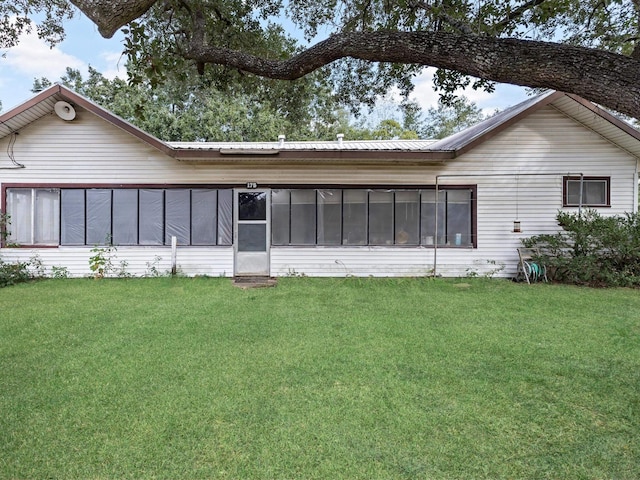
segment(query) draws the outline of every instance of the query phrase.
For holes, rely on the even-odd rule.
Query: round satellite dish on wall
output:
[[[59,101],[55,103],[54,108],[55,113],[62,119],[66,121],[70,121],[74,119],[76,115],[76,112],[72,105],[67,102],[63,101]]]

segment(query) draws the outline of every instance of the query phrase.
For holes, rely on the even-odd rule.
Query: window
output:
[[[472,230],[471,223],[472,214],[471,213],[471,198],[469,190],[448,190],[443,193],[446,195],[446,217],[442,220],[446,222],[446,231],[447,241],[455,246],[468,245],[472,243],[471,234]]]
[[[343,245],[367,245],[367,190],[344,190],[343,195]]]
[[[420,245],[431,246],[436,244],[457,247],[474,246],[474,188],[448,188],[438,191],[436,209],[436,191],[431,189],[415,190],[324,189],[272,190],[272,245],[357,245],[388,246],[395,245],[416,246]]]
[[[86,244],[108,244],[112,242],[111,228],[111,224],[112,191],[108,189],[94,189],[86,191]]]
[[[194,189],[191,193],[191,245],[216,245],[216,236],[218,212],[217,213],[218,198],[217,191],[213,190],[198,190]]]
[[[138,243],[142,245],[163,245],[164,241],[164,213],[163,209],[164,205],[164,190],[152,189],[141,189],[139,192],[139,201],[138,205],[139,217],[139,223],[138,227],[139,239]]]
[[[116,245],[136,245],[138,242],[138,222],[139,224],[138,200],[139,194],[137,189],[114,189],[113,193],[112,216],[113,214],[112,225],[112,242]],[[63,189],[63,194],[67,191]]]
[[[61,243],[68,245],[85,245],[85,190],[62,190],[61,195]]]
[[[446,243],[445,226],[443,220],[445,217],[446,197],[440,191],[437,200],[438,204],[436,208],[436,194],[435,190],[428,190],[421,193],[421,243],[424,245],[433,245],[437,242],[438,245]],[[438,219],[437,226],[438,233],[436,235],[436,221]]]
[[[316,194],[315,190],[292,190],[291,193],[290,215],[291,221],[291,243],[301,245],[316,245]]]
[[[7,242],[23,245],[58,245],[60,237],[60,190],[53,188],[32,188],[8,188],[6,194],[7,213],[10,217],[9,233]]]
[[[290,190],[272,190],[271,207],[272,217],[272,245],[288,245],[290,242]]]
[[[6,195],[7,212],[11,218],[8,242],[26,245],[94,245],[111,243],[115,245],[169,245],[173,236],[177,237],[179,245],[232,245],[232,190],[178,188],[174,189],[78,188],[34,188],[7,188]]]
[[[342,203],[342,190],[317,190],[317,243],[320,245],[340,245],[342,235],[341,231],[342,217],[341,207]]]
[[[563,179],[563,207],[576,207],[580,206],[587,207],[606,207],[610,206],[610,177],[571,177],[565,176]],[[582,191],[580,186],[582,183]]]
[[[191,245],[191,228],[192,218],[190,214],[191,208],[191,191],[187,189],[173,189],[165,191],[165,244],[171,244],[171,237],[175,236],[179,245]]]
[[[223,190],[217,190],[218,198],[218,224],[217,222],[218,232],[217,245],[233,245],[233,191],[230,189],[225,189]],[[210,208],[210,214],[214,213],[213,212],[212,208]]]
[[[394,205],[394,194],[390,191],[371,191],[369,194],[369,210],[368,214],[369,234],[369,245],[392,245],[394,242],[394,225],[393,221]]]
[[[420,209],[420,191],[397,191],[395,194],[395,244],[419,245]]]

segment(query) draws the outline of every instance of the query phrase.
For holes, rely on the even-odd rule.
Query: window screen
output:
[[[233,245],[233,191],[229,189],[218,190],[218,245]]]
[[[213,190],[201,190],[193,189],[191,195],[191,222],[192,226],[191,233],[191,243],[194,245],[215,245],[217,233],[217,191]]]
[[[367,190],[343,190],[343,245],[363,245],[367,244]]]
[[[291,243],[297,245],[314,245],[316,242],[316,217],[315,190],[291,190]]]
[[[112,243],[111,228],[111,190],[107,189],[92,189],[86,191],[86,243],[92,245],[98,244],[101,245]]]
[[[397,191],[395,194],[395,243],[400,244],[415,245],[419,244],[420,198],[418,191]]]
[[[61,244],[66,245],[85,245],[85,190],[81,189],[74,189],[68,190],[66,189],[61,191]]]
[[[471,191],[462,189],[460,190],[449,190],[446,192],[447,208],[447,213],[446,220],[448,241],[451,245],[460,246],[472,244],[471,231]]]
[[[113,244],[118,245],[134,245],[138,243],[138,214],[139,210],[138,203],[138,189],[113,189]]]
[[[271,195],[271,219],[272,245],[288,245],[290,240],[289,234],[290,230],[290,190],[272,190]]]
[[[189,245],[191,241],[191,191],[187,189],[171,189],[165,191],[165,244],[170,245],[172,236],[176,236],[178,245]]]
[[[605,206],[609,206],[610,192],[610,177],[583,177],[582,181],[579,177],[564,177],[564,199],[563,206],[588,206],[592,207]],[[580,193],[580,185],[582,185],[582,199]]]
[[[164,202],[164,190],[153,190],[141,189],[139,192],[139,243],[143,245],[162,245],[164,237],[164,214],[163,210]]]
[[[342,236],[341,228],[342,220],[342,194],[341,190],[317,190],[317,243],[320,245],[340,245]]]
[[[424,190],[421,194],[421,243],[424,245],[434,245],[437,238],[438,245],[446,243],[445,231],[446,219],[445,215],[446,195],[445,191],[439,191],[438,196],[438,208],[437,212],[438,216],[437,235],[436,232],[436,194],[435,190]]]
[[[394,196],[393,192],[377,191],[371,191],[369,194],[369,243],[373,245],[392,245],[394,236],[393,227],[394,229],[393,218],[393,206]]]

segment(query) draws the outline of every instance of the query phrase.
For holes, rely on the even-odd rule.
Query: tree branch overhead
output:
[[[138,18],[148,11],[158,0],[116,0],[112,1],[90,0],[71,0],[69,1],[79,9],[96,24],[101,35],[106,38],[110,38],[122,27],[128,23]]]
[[[586,48],[546,42],[438,32],[354,32],[334,35],[288,60],[272,60],[259,57],[240,51],[203,45],[192,45],[186,56],[200,62],[224,65],[265,77],[284,80],[294,80],[339,59],[348,57],[368,61],[417,64],[460,71],[470,75],[494,81],[540,88],[547,88],[574,93],[629,115],[640,112],[640,62],[630,57]],[[615,88],[619,95],[613,99],[601,87],[601,79],[607,79],[609,88]]]
[[[341,59],[353,59],[390,65],[378,78],[371,74],[367,79],[380,85],[410,85],[410,76],[416,70],[395,68],[399,65],[433,66],[450,72],[452,92],[467,75],[489,81],[552,89],[573,93],[629,116],[640,118],[640,51],[637,40],[640,27],[640,0],[605,2],[598,0],[524,0],[469,2],[465,0],[438,2],[415,0],[391,8],[386,0],[344,0],[344,8],[302,0],[289,0],[286,10],[280,0],[163,0],[161,8],[154,8],[158,0],[69,0],[97,24],[101,34],[109,38],[122,26],[145,15],[139,23],[150,30],[147,43],[127,43],[127,54],[172,68],[181,63],[166,60],[178,55],[190,61],[202,73],[206,64],[220,65],[274,79],[294,80]],[[294,55],[269,48],[273,32],[260,19],[272,19],[286,14],[313,35],[321,28],[332,28],[334,33],[325,40]],[[342,78],[364,82],[361,72],[346,72],[346,62],[335,67],[344,74]],[[538,41],[545,38],[559,38],[559,33],[566,34],[559,42]],[[172,23],[173,28],[164,30],[159,26]],[[291,38],[281,29],[281,38]]]

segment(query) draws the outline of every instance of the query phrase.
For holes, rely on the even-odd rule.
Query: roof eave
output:
[[[634,128],[630,125],[607,111],[599,107],[599,106],[576,95],[567,93],[566,96],[570,98],[622,130],[640,142],[640,131]]]
[[[120,118],[86,98],[70,90],[62,85],[56,84],[42,91],[27,101],[0,115],[0,125],[3,125],[10,131],[6,134],[13,133],[13,129],[9,127],[7,122],[19,115],[26,112],[46,100],[57,95],[58,97],[63,99],[90,112],[118,128],[132,135],[145,143],[167,155],[173,156],[174,149],[164,142],[138,128],[126,121]],[[27,124],[19,127],[24,128]]]
[[[253,150],[217,149],[212,150],[200,149],[175,149],[174,156],[178,161],[209,164],[248,163],[272,164],[312,162],[318,164],[338,164],[347,162],[351,163],[384,164],[440,164],[455,157],[453,151],[411,151],[333,150],[279,150],[275,149],[257,151]]]
[[[175,150],[165,142],[147,133],[135,126],[89,100],[58,84],[60,88],[59,94],[63,97],[120,129],[140,139],[145,143],[169,156],[174,157]]]

